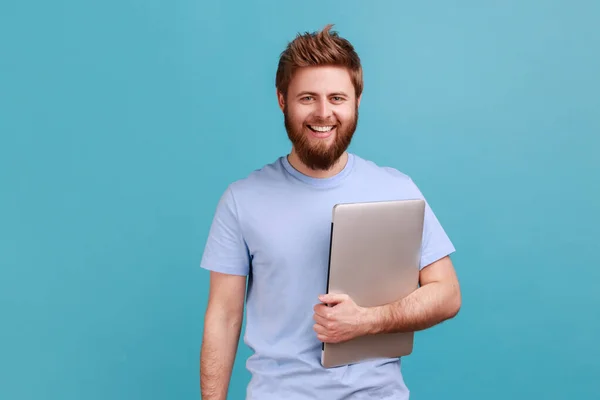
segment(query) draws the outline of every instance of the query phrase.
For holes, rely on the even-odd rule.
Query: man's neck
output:
[[[288,160],[292,167],[303,174],[309,176],[313,178],[322,179],[329,178],[336,175],[342,171],[346,165],[348,160],[348,155],[345,151],[340,158],[336,162],[329,170],[314,170],[307,167],[299,158],[295,151],[292,148],[292,150],[288,157]]]

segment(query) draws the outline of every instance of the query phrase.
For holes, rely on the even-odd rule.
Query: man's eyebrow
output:
[[[299,97],[300,97],[308,95],[313,96],[318,96],[318,94],[314,92],[307,91],[303,91],[296,96]],[[339,96],[348,97],[348,95],[344,92],[335,92],[328,95],[329,96]]]
[[[336,93],[332,93],[331,96],[337,96],[348,97],[348,95],[344,92],[334,92]]]
[[[315,96],[317,96],[317,94],[313,92],[305,91],[304,91],[300,93],[295,97],[300,97],[308,95]]]

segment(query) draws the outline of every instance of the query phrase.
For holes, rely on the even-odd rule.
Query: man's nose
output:
[[[317,117],[325,119],[331,117],[332,113],[332,110],[331,105],[327,99],[320,99],[317,104],[317,108],[315,112],[315,114]]]

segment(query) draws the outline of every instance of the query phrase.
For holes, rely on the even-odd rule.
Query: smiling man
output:
[[[298,35],[281,55],[276,77],[277,99],[283,114],[285,128],[292,145],[290,153],[230,184],[219,201],[200,266],[210,271],[210,293],[205,318],[201,355],[200,375],[202,399],[226,399],[240,335],[245,303],[247,320],[244,340],[254,354],[245,363],[252,377],[247,390],[247,399],[311,399],[408,399],[409,391],[402,376],[399,359],[381,359],[328,369],[320,365],[321,344],[345,341],[360,336],[380,333],[423,330],[454,317],[461,306],[460,290],[450,255],[455,248],[427,203],[420,263],[420,287],[410,295],[395,303],[370,308],[360,307],[347,295],[325,295],[328,263],[331,210],[335,203],[424,198],[411,178],[393,168],[380,166],[347,151],[356,130],[363,86],[361,62],[352,45],[328,27],[320,32]]]

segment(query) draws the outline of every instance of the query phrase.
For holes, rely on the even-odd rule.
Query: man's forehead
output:
[[[309,92],[315,94],[325,94],[344,93],[348,96],[353,89],[353,86],[349,72],[345,68],[339,67],[334,67],[325,66],[321,67],[311,67],[301,68],[296,71],[290,83],[290,89],[295,92]]]

